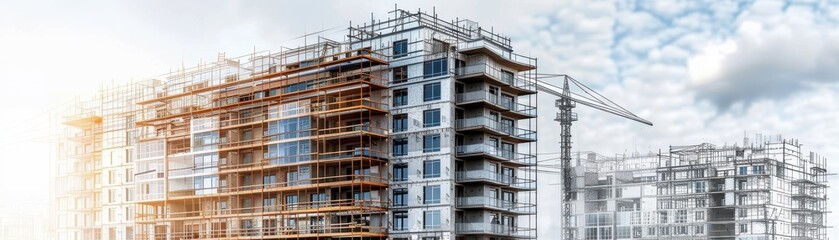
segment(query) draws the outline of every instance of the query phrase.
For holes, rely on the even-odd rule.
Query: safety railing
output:
[[[222,157],[220,160],[221,164],[219,165],[220,169],[225,170],[254,167],[265,167],[280,166],[318,161],[336,160],[363,157],[383,159],[389,155],[385,152],[368,148],[359,147],[351,150],[347,150],[316,153],[307,153],[292,155],[280,155],[280,153],[268,152],[264,153],[262,161],[242,163],[235,163],[231,161],[234,159],[227,159],[227,157]]]
[[[506,126],[504,126],[499,122],[487,117],[477,117],[473,118],[456,119],[455,122],[456,129],[461,130],[469,128],[482,127],[493,130],[500,133],[505,133],[510,131],[504,131]]]
[[[268,205],[245,207],[220,209],[220,208],[204,210],[189,211],[154,214],[145,213],[136,215],[136,220],[141,221],[154,221],[172,219],[202,217],[214,217],[239,216],[249,214],[261,215],[266,214],[295,214],[299,212],[316,209],[322,212],[333,211],[342,211],[365,210],[370,211],[383,210],[387,207],[387,203],[383,201],[352,199],[337,199],[330,200],[303,202],[287,202],[284,204]]]
[[[519,103],[513,102],[505,102],[505,107],[509,109],[512,112],[526,116],[535,117],[536,115],[536,107]]]
[[[529,214],[527,213],[535,213],[535,205],[531,204],[522,203],[485,196],[474,196],[470,197],[457,197],[457,207],[484,207],[488,208],[501,209],[513,212]]]
[[[484,101],[496,105],[500,107],[506,107],[510,104],[502,104],[501,98],[496,94],[492,94],[487,91],[482,90],[480,91],[473,91],[469,92],[459,93],[455,95],[455,99],[457,103],[462,103],[478,101]]]
[[[529,140],[531,141],[536,140],[536,132],[531,130],[513,127],[513,126],[505,124],[488,117],[476,117],[474,118],[470,118],[458,119],[455,121],[456,129],[459,130],[463,130],[478,127],[483,127],[497,132],[503,134],[509,135],[509,136],[525,140]]]
[[[456,181],[486,181],[493,182],[497,184],[506,185],[513,187],[521,188],[526,189],[535,189],[535,180],[519,178],[489,170],[470,170],[466,171],[456,171]]]
[[[498,84],[503,85],[509,85],[513,84],[513,73],[509,72],[503,71],[488,64],[479,64],[471,65],[460,67],[455,69],[455,72],[458,78],[462,78],[468,76],[478,74],[482,74],[497,82]]]
[[[343,126],[330,128],[318,129],[318,135],[330,135],[353,134],[359,133],[363,131],[368,132],[379,134],[386,134],[388,129],[377,124],[365,123]]]
[[[536,67],[536,59],[529,57],[513,53],[512,51],[506,50],[499,46],[494,42],[483,38],[479,38],[476,40],[462,43],[458,46],[461,51],[471,49],[481,48],[485,48],[489,50],[497,56],[516,63],[522,65],[532,66]]]
[[[500,235],[514,237],[527,238],[531,238],[535,237],[535,228],[530,228],[514,226],[510,226],[493,223],[456,223],[456,234],[485,234]]]
[[[483,154],[506,160],[517,162],[523,164],[530,165],[535,164],[535,157],[534,155],[515,152],[510,150],[503,150],[497,147],[487,144],[470,144],[468,145],[461,145],[456,147],[457,156],[462,156],[474,154]]]
[[[138,239],[215,239],[238,238],[269,237],[274,237],[283,239],[288,238],[325,236],[344,237],[354,237],[361,233],[370,234],[375,234],[381,236],[386,236],[387,227],[381,226],[372,226],[368,223],[363,221],[343,223],[334,223],[330,224],[320,223],[311,224],[308,219],[292,222],[286,221],[275,221],[271,220],[276,226],[258,227],[263,224],[256,224],[257,219],[253,219],[252,223],[248,225],[241,225],[236,228],[232,227],[228,228],[210,229],[198,229],[179,231],[147,233],[139,233],[135,235]]]
[[[363,182],[369,183],[386,185],[389,182],[385,176],[381,176],[369,174],[346,174],[348,175],[329,176],[304,179],[298,179],[291,181],[271,183],[245,185],[224,187],[195,189],[187,189],[169,192],[169,196],[174,197],[205,196],[212,196],[220,194],[225,194],[252,191],[282,191],[290,189],[295,189],[310,186],[315,187],[319,184],[359,184]],[[384,175],[382,172],[378,174]]]

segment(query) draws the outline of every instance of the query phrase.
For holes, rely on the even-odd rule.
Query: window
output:
[[[399,67],[394,67],[392,70],[392,82],[395,84],[407,82],[408,78],[408,73],[407,66],[401,66]]]
[[[393,105],[396,106],[402,106],[407,105],[408,101],[408,93],[407,89],[398,89],[393,91]]]
[[[311,193],[310,196],[309,200],[312,204],[313,209],[314,208],[318,208],[321,204],[320,203],[324,201],[328,201],[328,200],[325,193]],[[355,200],[363,200],[361,199],[355,198]],[[367,199],[362,199],[365,200]]]
[[[425,186],[424,189],[424,204],[439,204],[440,202],[440,186],[438,185],[434,185],[430,186]]]
[[[436,229],[440,228],[441,224],[441,223],[440,219],[441,215],[439,210],[434,210],[430,211],[425,211],[424,213],[423,220],[424,226],[423,224],[424,229]]]
[[[437,39],[433,39],[431,45],[432,52],[433,54],[444,53],[447,51],[449,45],[448,43]]]
[[[752,167],[752,172],[755,174],[764,174],[764,166],[762,165],[757,165]]]
[[[748,231],[748,225],[746,224],[740,224],[740,233],[747,233]]]
[[[703,182],[695,182],[695,192],[697,193],[701,193],[705,192],[705,183]]]
[[[681,209],[683,210],[678,210],[676,211],[675,222],[678,223],[683,223],[687,222],[687,210],[685,210]]]
[[[739,167],[739,175],[747,175],[748,167],[746,166],[743,166]]]
[[[263,198],[263,207],[264,211],[277,211],[276,207],[275,209],[276,203],[276,198]]]
[[[616,228],[616,234],[618,239],[625,239],[630,238],[631,234],[631,228],[628,226],[620,226]]]
[[[393,116],[393,132],[399,132],[406,131],[408,128],[408,123],[407,114],[398,114]]]
[[[423,177],[425,178],[429,178],[440,177],[440,160],[426,160],[428,161],[424,161],[423,173],[424,173]]]
[[[399,231],[403,230],[407,230],[407,221],[408,215],[407,211],[401,211],[397,212],[394,212],[393,219],[393,230]]]
[[[440,109],[434,109],[430,110],[427,110],[423,112],[423,127],[433,127],[440,126],[441,120]]]
[[[506,83],[511,84],[513,81],[514,77],[514,73],[505,70],[501,70],[502,76],[501,74],[502,79],[501,80]]]
[[[293,210],[297,209],[298,197],[297,195],[287,195],[286,198],[286,205],[288,210]]]
[[[394,200],[393,206],[396,207],[407,206],[407,195],[408,191],[407,188],[399,188],[393,190],[393,202]]]
[[[433,152],[439,152],[440,150],[440,134],[431,134],[429,135],[425,135],[423,138],[423,151],[424,153]]]
[[[402,138],[400,139],[394,139],[392,152],[393,156],[403,156],[407,155],[407,148],[408,142],[407,138]]]
[[[674,233],[677,235],[683,235],[687,234],[687,226],[676,226],[675,229]]]
[[[423,100],[426,101],[440,100],[441,98],[441,85],[438,81],[437,83],[425,84],[423,87]]]
[[[240,201],[240,203],[243,209],[242,212],[245,213],[251,213],[255,210],[253,210],[254,203],[253,205],[253,200],[249,198],[245,198]]]
[[[407,55],[408,51],[408,45],[407,40],[401,40],[393,43],[393,58],[397,58],[402,57]]]
[[[295,186],[298,185],[298,176],[297,171],[290,171],[286,173],[286,175],[287,185],[291,186]]]
[[[696,211],[695,214],[695,220],[698,221],[704,221],[705,219],[705,212],[703,211]]]
[[[266,188],[267,188],[271,187],[277,183],[276,176],[276,175],[271,174],[273,175],[269,175],[263,176],[263,183]]]
[[[442,59],[437,59],[424,62],[423,67],[423,77],[426,78],[441,76],[447,74],[448,69],[447,58],[440,58]]]
[[[407,163],[402,163],[398,164],[395,164],[393,168],[393,181],[407,181],[408,177],[408,167]]]
[[[598,239],[597,232],[598,229],[596,228],[586,228],[585,235],[586,235],[585,238],[587,240],[594,240]]]

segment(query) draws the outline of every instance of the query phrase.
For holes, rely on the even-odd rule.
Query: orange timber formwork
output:
[[[387,239],[388,175],[387,158],[389,151],[387,135],[389,110],[387,84],[383,71],[388,63],[385,56],[366,48],[348,50],[345,45],[327,41],[279,53],[234,60],[222,59],[214,66],[228,66],[225,71],[214,67],[206,71],[232,74],[208,74],[215,82],[184,74],[172,74],[159,95],[139,103],[143,108],[143,118],[137,124],[141,129],[139,145],[163,144],[161,161],[150,159],[146,165],[141,159],[153,150],[138,149],[136,239],[303,239],[326,238]],[[155,192],[154,181],[163,182],[162,192]]]

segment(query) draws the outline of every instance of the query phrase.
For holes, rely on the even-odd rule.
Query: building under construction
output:
[[[574,239],[775,239],[781,240],[826,239],[826,159],[814,153],[804,154],[797,140],[758,137],[755,143],[744,142],[743,146],[715,146],[708,143],[688,146],[671,146],[670,152],[627,157],[604,157],[592,153],[579,155],[574,168],[574,191],[572,227],[576,228]]]
[[[53,197],[49,210],[54,217],[50,225],[53,230],[51,234],[52,239],[134,239],[134,164],[136,132],[135,124],[140,109],[135,103],[150,93],[159,82],[151,80],[122,84],[102,85],[98,94],[88,99],[74,101],[56,118],[64,127],[54,131],[58,136],[56,144],[56,156],[53,160],[51,172],[54,181],[50,184]]]
[[[344,42],[318,36],[316,42],[294,48],[257,52],[237,57],[218,56],[217,61],[177,70],[151,80],[106,89],[90,103],[79,104],[77,111],[67,114],[65,136],[58,147],[61,152],[55,176],[56,212],[60,239],[461,239],[512,239],[535,238],[536,122],[535,59],[513,53],[510,39],[488,30],[469,20],[441,20],[433,13],[393,10],[386,19],[349,27]]]

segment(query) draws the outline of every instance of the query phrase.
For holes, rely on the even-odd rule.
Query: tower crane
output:
[[[652,126],[651,122],[641,118],[593,90],[580,82],[569,76],[564,74],[538,74],[536,84],[538,91],[550,94],[557,97],[555,105],[559,110],[556,116],[555,121],[559,122],[561,127],[560,139],[560,161],[563,191],[563,239],[574,239],[574,228],[570,226],[571,218],[571,207],[570,202],[574,192],[572,189],[573,178],[571,170],[571,123],[577,120],[577,114],[571,111],[578,103],[589,107],[641,123]],[[562,87],[556,86],[540,79],[562,78]],[[575,86],[581,93],[571,91],[571,86]]]

